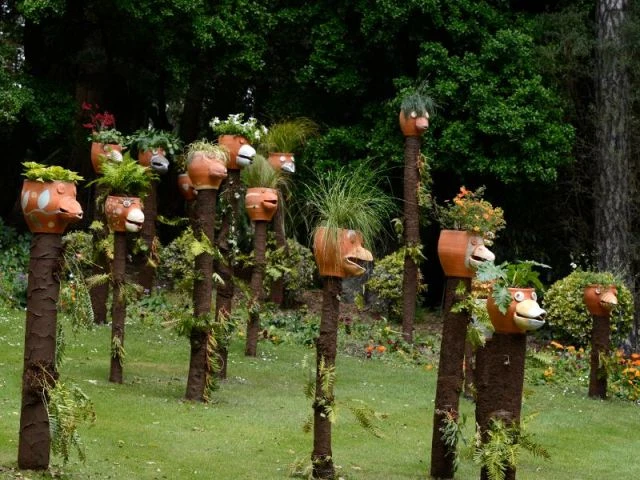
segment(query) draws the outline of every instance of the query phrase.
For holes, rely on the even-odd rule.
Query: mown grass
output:
[[[312,436],[302,432],[302,425],[312,410],[302,391],[306,376],[302,364],[305,357],[313,364],[314,350],[298,345],[261,342],[257,359],[244,358],[242,339],[234,339],[230,354],[229,379],[221,384],[209,405],[188,403],[183,400],[188,364],[189,342],[158,325],[127,324],[125,383],[117,386],[107,381],[109,365],[109,327],[102,327],[73,334],[67,328],[67,351],[60,377],[67,383],[77,383],[93,400],[97,415],[96,424],[80,431],[88,457],[84,464],[74,456],[66,466],[53,456],[53,468],[48,475],[16,471],[20,400],[20,377],[22,369],[24,312],[0,309],[0,479],[30,478],[107,479],[288,479],[291,464],[300,461],[307,464],[312,447]],[[339,419],[333,430],[333,455],[341,476],[347,479],[428,479],[436,369],[392,361],[340,354],[337,367]],[[539,413],[527,428],[553,457],[548,461],[521,455],[517,478],[527,480],[593,480],[635,478],[640,472],[635,456],[640,450],[640,407],[629,402],[589,400],[584,389],[553,386],[528,386],[522,414]],[[378,423],[384,438],[376,438],[357,425],[347,406],[364,402],[386,417]],[[462,460],[457,479],[479,479],[479,468],[469,459]],[[462,399],[461,407],[473,424],[473,403]]]

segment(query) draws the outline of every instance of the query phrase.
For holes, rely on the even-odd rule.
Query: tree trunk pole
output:
[[[287,256],[288,253],[288,248],[286,239],[285,222],[285,212],[284,212],[282,195],[280,194],[280,200],[273,221],[276,246],[278,249],[282,248]],[[273,282],[271,288],[271,301],[281,306],[283,305],[285,293],[284,282],[283,276],[282,276]]]
[[[204,402],[207,398],[207,390],[212,372],[210,359],[209,338],[211,334],[209,329],[204,330],[194,329],[191,333],[190,340],[191,352],[186,394],[186,399]],[[213,285],[213,256],[207,253],[202,253],[195,258],[195,276],[193,292],[194,317],[198,318],[211,314]],[[199,190],[195,204],[195,218],[194,233],[197,238],[207,237],[213,246],[214,243],[215,217],[217,190],[211,189]]]
[[[522,397],[524,380],[524,370],[526,347],[526,334],[508,334],[494,333],[491,339],[487,341],[484,347],[478,349],[476,353],[476,382],[477,386],[476,423],[479,425],[483,441],[487,441],[487,432],[492,418],[502,419],[506,424],[519,426],[520,422]],[[505,480],[516,480],[516,468],[507,468]],[[481,469],[481,480],[488,480],[488,475],[485,469]]]
[[[46,403],[45,385],[54,388],[57,375],[55,364],[57,313],[56,303],[58,299],[60,286],[59,274],[62,249],[62,236],[57,234],[36,234],[32,236],[29,265],[27,293],[27,309],[25,331],[24,358],[22,382],[22,396],[18,453],[18,465],[20,469],[45,470],[49,465],[51,441]]]
[[[156,268],[149,262],[157,256],[154,250],[154,241],[156,237],[157,201],[157,183],[154,181],[148,194],[144,200],[144,222],[140,234],[143,241],[147,248],[147,251],[142,253],[139,257],[139,263],[138,282],[144,289],[146,294],[152,292],[155,280]]]
[[[268,222],[262,221],[255,221],[254,242],[254,261],[251,279],[251,290],[253,296],[249,308],[249,319],[247,325],[247,330],[245,351],[245,355],[255,357],[257,354],[257,345],[260,327],[260,309],[265,297],[263,284],[266,261],[266,244],[267,228]]]
[[[95,325],[103,325],[107,324],[107,305],[110,283],[108,282],[103,282],[89,289]],[[104,199],[99,197],[105,192],[104,187],[96,186],[95,190],[96,196],[95,220],[101,222],[102,226],[99,230],[93,230],[93,241],[94,249],[104,241],[109,235],[109,230],[106,223],[106,218],[104,212]],[[94,264],[92,268],[92,275],[98,275],[108,273],[110,269],[109,261],[103,249],[99,248],[95,253]]]
[[[607,395],[607,373],[606,368],[600,360],[602,356],[606,356],[610,350],[610,315],[604,316],[593,316],[593,322],[591,338],[590,367],[590,371],[588,395],[592,398],[606,399]]]
[[[111,357],[109,381],[115,383],[123,384],[123,366],[124,358],[121,358],[121,353],[118,347],[124,348],[125,318],[126,320],[126,300],[123,289],[125,283],[127,248],[127,236],[126,232],[114,232],[114,255],[112,267],[112,275],[113,293],[111,314],[112,320],[111,343]]]
[[[335,469],[333,461],[331,434],[331,423],[325,414],[320,402],[329,401],[333,403],[334,398],[332,385],[329,392],[323,392],[322,387],[323,380],[320,369],[320,364],[324,360],[325,369],[335,367],[337,348],[337,339],[339,308],[339,296],[341,292],[341,279],[336,277],[324,277],[323,302],[319,335],[316,342],[317,357],[316,362],[316,384],[314,408],[314,437],[312,457],[313,469],[313,479],[335,479]]]
[[[226,180],[225,196],[231,208],[224,216],[218,236],[217,246],[223,261],[216,261],[214,265],[216,272],[224,283],[216,287],[215,322],[221,322],[229,318],[232,310],[233,295],[235,290],[234,273],[234,254],[229,242],[230,232],[236,233],[240,209],[239,203],[241,186],[240,179],[240,170],[228,170],[228,176]],[[219,342],[216,348],[216,352],[219,362],[218,378],[223,379],[227,378],[228,356],[228,346]]]
[[[456,313],[450,312],[454,303],[462,299],[456,295],[456,289],[460,281],[465,285],[465,292],[469,292],[471,287],[471,278],[446,277],[446,281],[444,310],[445,311],[439,362],[434,411],[430,476],[437,478],[453,478],[454,472],[455,449],[446,445],[442,437],[441,429],[444,425],[449,414],[457,421],[459,414],[459,399],[463,383],[463,367],[465,355],[466,332],[469,322],[469,314],[465,312]]]
[[[419,176],[418,163],[420,152],[421,138],[417,136],[405,136],[404,162],[404,243],[407,248],[420,246],[419,218],[418,195]],[[416,308],[418,284],[418,266],[407,250],[404,260],[403,287],[403,317],[402,328],[404,340],[409,343],[413,343],[413,330]]]

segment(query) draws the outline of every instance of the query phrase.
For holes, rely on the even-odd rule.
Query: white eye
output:
[[[531,293],[531,298],[535,301],[537,301],[537,294],[535,291]]]
[[[524,300],[524,293],[521,291],[516,291],[514,295],[514,299],[518,302],[520,302]]]
[[[602,294],[601,293],[601,289],[600,287],[596,287],[595,289],[595,293],[598,295]]]
[[[417,116],[417,112],[413,111],[410,113],[410,117],[415,119],[416,117],[417,119],[418,114]]]

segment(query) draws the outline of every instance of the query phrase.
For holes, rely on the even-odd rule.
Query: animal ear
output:
[[[58,183],[56,189],[59,194],[64,194],[66,190],[65,184],[63,183]]]

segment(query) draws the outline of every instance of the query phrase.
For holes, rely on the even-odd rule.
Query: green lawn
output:
[[[183,402],[188,364],[188,341],[161,327],[129,324],[126,333],[125,385],[108,383],[109,327],[67,334],[66,360],[60,376],[67,383],[77,383],[93,400],[97,414],[96,424],[81,431],[88,460],[83,464],[74,456],[64,468],[55,456],[53,473],[59,478],[82,479],[287,479],[291,463],[309,458],[313,439],[300,428],[311,411],[309,401],[302,395],[305,376],[302,364],[305,355],[311,362],[315,351],[296,345],[260,342],[258,359],[244,358],[241,338],[234,341],[230,354],[229,379],[221,385],[210,405]],[[339,417],[333,431],[333,454],[344,479],[428,479],[436,369],[341,354],[337,364]],[[528,428],[553,457],[548,462],[523,453],[518,470],[518,479],[553,480],[598,480],[639,478],[640,467],[635,455],[640,453],[640,407],[630,402],[588,400],[585,391],[546,386],[528,386],[522,414],[539,413]],[[36,473],[16,471],[23,344],[24,312],[0,310],[0,479],[43,478]],[[349,411],[348,404],[363,401],[387,417],[379,425],[385,438],[376,438],[359,428]],[[479,479],[479,468],[469,459],[463,459],[457,479]],[[462,408],[473,421],[473,404],[462,399]]]

